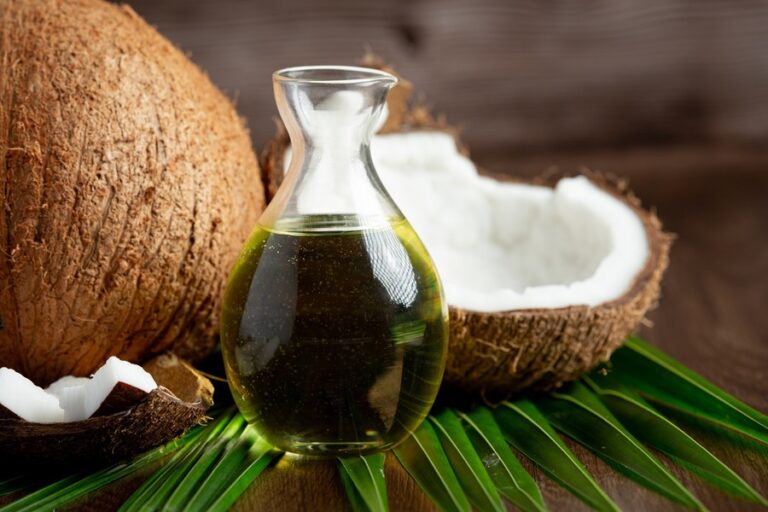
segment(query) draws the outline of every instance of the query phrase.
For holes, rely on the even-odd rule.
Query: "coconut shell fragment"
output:
[[[123,386],[116,396],[113,392],[100,410],[110,414],[97,416],[82,421],[50,424],[31,423],[17,418],[4,416],[0,410],[0,458],[10,458],[30,464],[41,463],[63,465],[75,461],[79,464],[121,461],[139,454],[173,439],[204,419],[206,410],[212,403],[212,385],[207,379],[174,356],[168,356],[165,361],[177,361],[172,364],[157,364],[155,360],[149,363],[147,369],[160,385],[148,394],[130,386]],[[128,404],[130,400],[134,401],[128,409],[118,410],[121,403]],[[174,386],[173,390],[166,388],[162,383]],[[178,397],[183,396],[188,400],[183,400]]]
[[[7,419],[14,419],[16,420],[20,418],[14,413],[4,406],[0,404],[0,420]]]
[[[92,417],[105,416],[127,411],[142,401],[148,394],[142,390],[131,385],[119,381],[113,388],[110,393],[95,412]]]

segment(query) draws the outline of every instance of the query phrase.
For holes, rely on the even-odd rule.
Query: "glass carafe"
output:
[[[425,418],[437,394],[444,370],[448,331],[447,312],[440,281],[426,249],[382,185],[371,160],[369,142],[383,111],[388,90],[397,82],[391,74],[366,68],[320,66],[283,69],[272,76],[278,109],[291,137],[290,164],[280,189],[259,220],[230,274],[224,298],[221,331],[222,346],[230,388],[243,415],[274,445],[288,452],[334,456],[367,453],[387,449],[405,438]]]

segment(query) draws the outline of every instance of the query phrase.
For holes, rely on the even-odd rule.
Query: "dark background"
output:
[[[137,0],[128,3],[204,68],[219,86],[236,98],[241,112],[248,118],[257,145],[263,144],[272,133],[270,118],[275,112],[269,76],[274,69],[292,65],[355,62],[368,47],[389,60],[427,96],[430,104],[464,127],[469,146],[481,154],[635,145],[727,141],[763,143],[768,135],[768,3],[763,0],[628,0],[621,1],[463,0],[332,0],[272,1],[224,0]]]
[[[460,127],[476,162],[493,172],[530,176],[554,166],[569,172],[585,165],[626,177],[646,205],[656,208],[668,229],[678,234],[660,308],[650,316],[655,325],[642,333],[669,353],[759,409],[768,411],[768,2],[762,0],[635,0],[611,1],[517,0],[428,0],[387,2],[372,0],[237,1],[139,0],[128,3],[187,53],[235,100],[250,127],[255,148],[262,149],[273,133],[275,114],[269,74],[277,68],[300,64],[355,63],[367,47],[380,54],[410,80],[431,106]],[[671,504],[620,477],[577,446],[577,452],[613,498],[629,510],[669,509]],[[709,442],[708,446],[764,493],[768,493],[768,471],[763,460],[747,449]],[[308,477],[314,484],[292,480],[290,486],[275,476],[261,486],[319,504],[316,490],[335,474]],[[749,508],[676,471],[706,504],[716,510],[744,510]],[[557,486],[539,478],[552,509],[577,510],[580,504]],[[266,503],[268,493],[252,500],[253,507]]]

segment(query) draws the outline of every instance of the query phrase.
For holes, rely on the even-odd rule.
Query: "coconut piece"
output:
[[[88,418],[83,413],[85,397],[86,385],[91,379],[85,378],[69,376],[65,376],[57,380],[46,388],[46,392],[56,397],[59,401],[59,405],[65,411],[63,421],[67,422],[72,421],[77,421]]]
[[[55,423],[64,421],[64,411],[60,406],[57,398],[47,393],[28,379],[14,370],[7,368],[0,368],[0,404],[5,410],[1,416],[15,415],[25,422],[46,423]]]
[[[131,457],[173,439],[205,418],[205,412],[212,402],[210,392],[212,385],[189,365],[180,365],[170,369],[166,366],[154,364],[154,360],[147,364],[154,380],[174,386],[172,390],[159,386],[147,393],[142,390],[143,398],[130,409],[103,416],[97,416],[81,421],[52,424],[32,423],[18,419],[0,418],[0,457],[7,457],[29,463],[61,464],[103,462],[113,462]],[[189,398],[182,401],[176,394]],[[180,376],[182,372],[189,373],[185,378]],[[169,371],[176,376],[168,377]]]
[[[80,421],[95,416],[107,415],[126,410],[136,404],[157,386],[151,375],[141,367],[113,356],[89,379],[69,376],[63,377],[49,386],[46,391],[58,398],[60,406],[66,411],[63,421]]]
[[[81,387],[91,379],[84,377],[64,376],[50,384],[45,390],[47,392],[55,395],[69,388],[77,388]]]
[[[585,176],[559,180],[539,178],[526,183],[480,175],[456,131],[421,105],[408,110],[390,132],[374,135],[371,144],[372,157],[385,187],[417,231],[433,257],[444,285],[450,312],[450,344],[444,381],[450,386],[495,400],[528,388],[548,390],[574,379],[603,361],[636,329],[648,310],[657,303],[661,278],[667,265],[672,236],[663,232],[659,218],[644,208],[623,182],[587,171]],[[290,161],[290,139],[280,125],[276,135],[261,156],[269,191],[275,192]]]
[[[489,401],[496,401],[528,388],[547,391],[571,381],[609,359],[611,354],[640,325],[648,311],[658,304],[661,280],[668,263],[673,236],[664,232],[656,215],[642,208],[638,199],[630,192],[625,183],[592,173],[589,179],[607,193],[624,202],[642,222],[647,244],[646,259],[623,292],[594,305],[576,304],[550,308],[527,308],[499,311],[478,311],[450,306],[450,356],[447,361],[445,381],[454,387],[480,393]],[[552,182],[542,178],[541,183]]]
[[[136,403],[149,392],[157,388],[157,384],[151,375],[140,366],[119,359],[114,356],[108,359],[105,365],[101,367],[84,387],[83,417],[78,419],[85,419],[94,416],[109,414],[125,410]]]

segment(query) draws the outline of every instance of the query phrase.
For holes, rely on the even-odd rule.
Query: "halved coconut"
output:
[[[44,391],[29,381],[23,390],[19,385],[24,377],[17,375],[5,376],[11,386],[5,386],[0,381],[0,389],[11,389],[30,398],[29,403],[47,404],[46,397],[54,402],[60,413],[52,417],[50,412],[42,413],[23,404],[12,402],[1,396],[2,401],[9,406],[0,411],[0,457],[9,457],[32,464],[43,462],[47,464],[106,462],[121,460],[146,451],[178,436],[205,417],[205,412],[212,403],[213,386],[207,379],[175,356],[165,355],[154,359],[146,365],[146,371],[119,360],[110,360],[91,379],[66,377],[54,383]],[[66,421],[93,412],[93,417],[77,421]],[[0,370],[0,380],[6,371]]]
[[[503,181],[481,176],[452,128],[442,119],[436,120],[423,106],[401,112],[403,99],[398,94],[388,112],[396,114],[398,123],[388,123],[371,141],[372,158],[388,191],[414,227],[434,259],[443,282],[450,309],[450,346],[445,377],[446,384],[491,398],[503,397],[527,388],[549,390],[574,379],[606,359],[639,324],[648,310],[657,303],[660,280],[667,265],[671,236],[663,232],[658,217],[643,208],[623,182],[595,174],[559,180],[541,178],[530,183]],[[273,193],[281,181],[290,154],[289,139],[281,125],[276,136],[261,156],[269,190]],[[367,64],[382,68],[381,63],[368,60]]]

